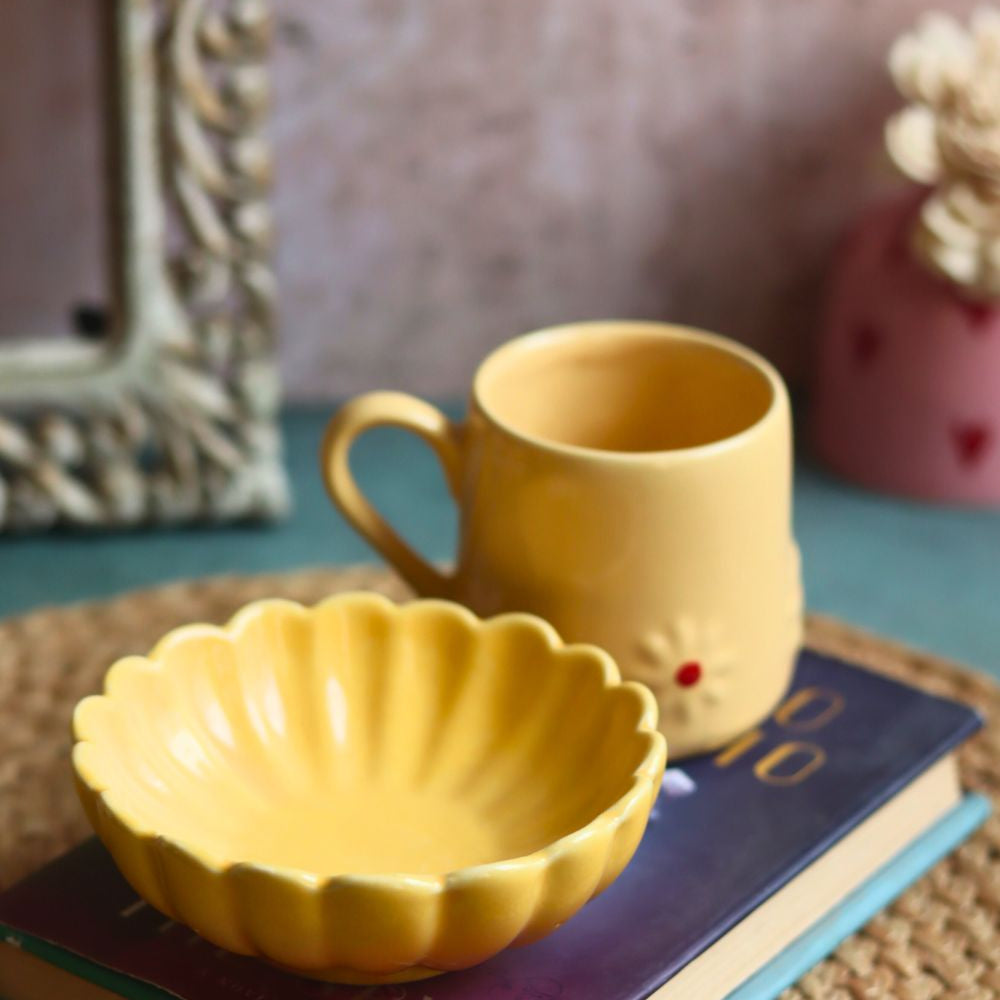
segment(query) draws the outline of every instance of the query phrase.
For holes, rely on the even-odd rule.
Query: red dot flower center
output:
[[[679,666],[675,673],[675,679],[678,685],[685,687],[690,687],[698,683],[702,675],[702,667],[700,663],[696,661],[688,661]]]

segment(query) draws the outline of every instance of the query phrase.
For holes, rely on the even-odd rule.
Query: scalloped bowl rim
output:
[[[242,607],[223,626],[197,622],[167,631],[147,655],[129,655],[114,662],[106,673],[102,693],[83,697],[74,710],[72,721],[73,742],[72,761],[77,778],[132,835],[143,842],[153,842],[177,852],[212,875],[225,876],[235,871],[252,871],[317,892],[336,885],[384,888],[403,883],[443,892],[489,876],[494,872],[523,870],[548,863],[598,830],[615,826],[640,802],[644,789],[662,767],[666,756],[665,739],[657,728],[658,706],[650,690],[639,682],[623,681],[616,663],[607,652],[592,644],[564,642],[551,624],[537,616],[521,612],[508,612],[482,619],[460,604],[438,598],[396,602],[376,592],[354,591],[336,594],[309,606],[286,598],[261,598]],[[82,717],[89,702],[116,697],[109,691],[114,675],[131,670],[166,669],[161,655],[171,646],[204,636],[234,640],[260,614],[275,607],[310,618],[331,605],[370,604],[398,616],[422,608],[436,609],[459,618],[472,628],[529,627],[544,638],[548,652],[564,651],[589,656],[602,667],[604,692],[615,688],[630,692],[643,708],[634,731],[650,735],[649,749],[632,772],[629,787],[614,802],[591,820],[532,853],[455,869],[435,875],[392,872],[319,874],[301,869],[240,860],[216,860],[198,845],[151,830],[128,808],[121,805],[114,790],[88,777],[84,748],[95,743],[94,733],[87,733]]]

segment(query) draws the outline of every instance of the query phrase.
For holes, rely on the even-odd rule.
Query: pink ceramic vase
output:
[[[843,243],[836,260],[815,370],[811,436],[818,454],[841,475],[873,488],[925,499],[980,504],[1000,504],[1000,304],[970,301],[953,285],[932,275],[909,251],[909,235],[921,200],[911,195],[869,212]]]

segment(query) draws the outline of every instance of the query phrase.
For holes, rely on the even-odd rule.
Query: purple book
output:
[[[633,862],[608,890],[547,939],[507,952],[476,968],[412,984],[380,987],[337,986],[293,977],[262,962],[219,951],[138,900],[96,839],[86,842],[0,896],[0,929],[6,940],[134,1000],[176,995],[184,1000],[425,1000],[635,1000],[651,993],[979,726],[978,716],[968,709],[814,652],[804,652],[785,706],[755,733],[719,755],[684,762],[672,772]]]

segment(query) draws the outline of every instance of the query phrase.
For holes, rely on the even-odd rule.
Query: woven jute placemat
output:
[[[223,577],[173,584],[104,601],[42,610],[0,622],[0,888],[27,873],[89,834],[69,777],[69,719],[76,700],[99,689],[106,668],[121,655],[145,652],[166,630],[190,621],[222,622],[244,603],[267,596],[282,596],[309,603],[337,591],[371,588],[396,598],[408,596],[404,586],[386,572],[372,566],[249,577]],[[992,1000],[1000,997],[1000,818],[994,817],[968,842],[785,994],[785,1000],[934,1000]],[[815,647],[867,665],[928,690],[972,704],[985,714],[987,725],[960,753],[964,784],[1000,803],[1000,689],[989,679],[929,655],[914,652],[832,620],[812,616],[807,639]]]

